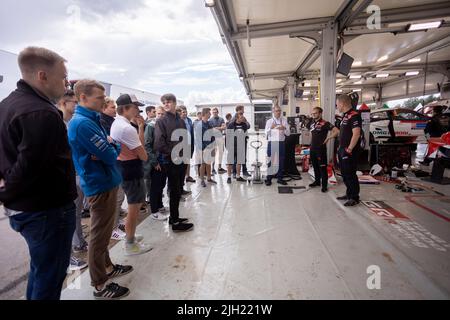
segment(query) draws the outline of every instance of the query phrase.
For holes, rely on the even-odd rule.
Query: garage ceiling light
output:
[[[360,89],[353,89],[352,92],[359,92],[362,90]]]
[[[358,84],[362,84],[362,81],[358,81],[353,84],[355,84],[360,85]]]
[[[205,0],[205,6],[208,7],[214,7],[215,5],[215,0]]]
[[[311,83],[305,83],[305,87],[310,87],[311,85]]]
[[[409,58],[408,63],[414,63],[422,61],[421,60],[421,58],[412,58],[414,59],[410,59]]]
[[[381,57],[376,61],[378,62],[382,62],[387,60],[388,59],[388,55],[385,55]]]
[[[385,78],[389,77],[389,73],[380,73],[382,74],[378,74],[377,73],[376,78]]]
[[[407,72],[406,71],[405,76],[415,76],[419,74],[419,71],[412,71],[411,72]]]
[[[422,23],[412,24],[408,25],[407,30],[408,31],[426,30],[431,29],[438,28],[441,26],[442,22],[442,19],[441,21],[437,21],[431,22]]]
[[[342,89],[338,89],[337,91],[336,89],[336,93],[342,93],[343,90]]]
[[[304,91],[303,94],[305,95],[309,95],[310,93],[310,91]]]
[[[350,75],[350,79],[360,79],[361,77],[361,75]]]
[[[337,78],[336,83],[339,83],[343,81],[342,79],[338,79]]]
[[[307,98],[303,98],[303,101],[308,101],[310,99]]]
[[[354,61],[352,65],[353,67],[357,67],[362,65],[362,62],[360,61]]]

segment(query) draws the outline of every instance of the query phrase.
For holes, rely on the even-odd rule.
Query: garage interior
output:
[[[336,182],[325,195],[307,185],[312,181],[304,167],[305,154],[301,149],[295,158],[299,177],[292,173],[289,183],[291,193],[280,193],[277,185],[225,183],[226,176],[216,176],[217,186],[205,189],[196,184],[187,186],[193,195],[180,204],[180,214],[195,222],[195,231],[177,236],[170,232],[169,224],[147,219],[142,221],[137,230],[155,247],[149,254],[133,257],[124,257],[122,246],[117,244],[110,251],[115,263],[132,264],[135,268],[134,275],[124,277],[121,283],[131,289],[130,299],[392,299],[450,299],[450,185],[425,180],[418,173],[432,170],[416,163],[414,146],[409,155],[409,164],[394,153],[393,159],[399,160],[382,175],[371,177],[361,185],[362,204],[351,208],[344,207],[335,197],[346,192],[336,169]],[[354,94],[358,106],[364,104],[371,109],[381,108],[388,101],[413,97],[438,94],[450,77],[450,1],[360,0],[284,0],[217,0],[205,1],[216,21],[225,46],[231,56],[249,99],[256,104],[261,99],[280,105],[287,117],[307,116],[315,105],[324,108],[324,118],[334,123],[336,94]],[[63,299],[92,299],[89,274],[85,272],[69,277],[68,284],[62,295]],[[354,59],[347,76],[337,73],[343,53]],[[412,31],[419,23],[439,22],[437,27]],[[371,167],[370,154],[375,152],[368,147],[366,171]],[[255,162],[255,151],[249,147],[249,163]],[[297,132],[298,143],[303,144],[302,132]],[[264,145],[259,151],[260,161],[266,151]],[[379,282],[373,281],[372,274],[380,274]],[[332,154],[333,148],[330,144],[328,154]],[[250,139],[262,139],[254,134]]]

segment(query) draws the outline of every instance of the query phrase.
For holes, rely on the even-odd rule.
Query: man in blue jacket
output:
[[[91,285],[95,288],[94,297],[98,299],[119,299],[129,295],[129,289],[109,281],[113,278],[126,274],[134,269],[130,266],[114,265],[109,258],[108,246],[114,225],[115,217],[115,209],[118,187],[122,181],[121,175],[116,165],[117,159],[120,152],[120,146],[109,137],[100,123],[100,116],[105,100],[105,88],[95,80],[80,80],[75,85],[74,90],[79,104],[72,119],[69,123],[68,134],[76,170],[80,178],[81,187],[89,202],[91,218],[91,224],[89,248],[89,268],[91,279]]]

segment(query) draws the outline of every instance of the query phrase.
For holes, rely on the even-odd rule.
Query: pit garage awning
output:
[[[450,1],[433,0],[239,0],[205,0],[217,22],[223,41],[232,57],[242,82],[250,99],[271,99],[282,104],[283,93],[292,99],[299,90],[303,90],[302,99],[317,99],[321,90],[320,98],[327,108],[333,106],[335,93],[359,91],[361,102],[381,104],[388,100],[438,93],[438,85],[450,79]],[[346,76],[335,73],[339,58],[343,51],[354,59],[350,74]],[[435,25],[419,25],[433,21]]]

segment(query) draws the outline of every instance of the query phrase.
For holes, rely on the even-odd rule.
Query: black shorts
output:
[[[144,203],[145,201],[145,187],[144,180],[145,179],[141,178],[140,179],[128,180],[124,180],[122,184],[122,187],[127,198],[128,205],[129,204],[137,204]]]

